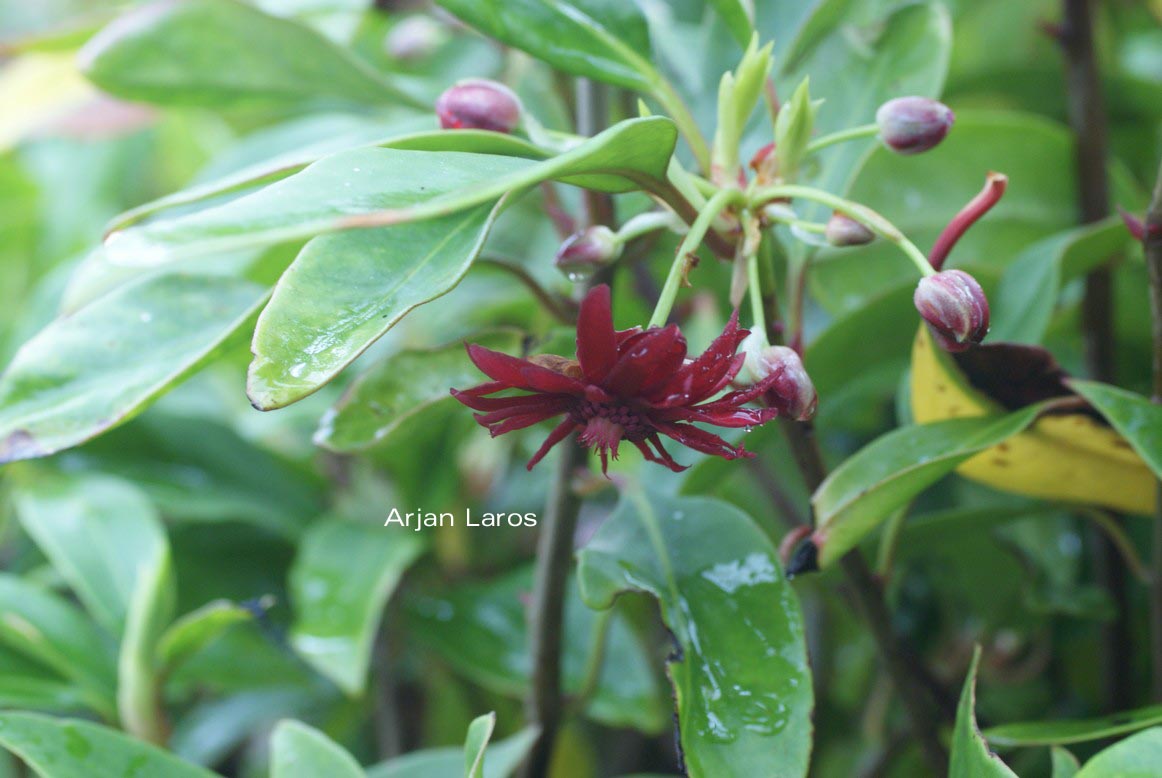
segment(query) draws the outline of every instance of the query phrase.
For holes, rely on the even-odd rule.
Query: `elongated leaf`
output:
[[[218,778],[214,773],[179,759],[157,747],[112,729],[83,721],[54,718],[35,714],[7,712],[0,714],[0,744],[30,765],[41,778],[94,778],[98,776],[164,776],[168,778]]]
[[[485,752],[496,725],[496,713],[492,712],[474,719],[469,727],[465,743],[465,778],[483,778],[484,772]]]
[[[388,440],[404,421],[437,404],[448,404],[456,402],[449,396],[449,388],[463,388],[480,382],[480,373],[471,362],[461,342],[437,349],[406,351],[394,355],[374,365],[356,380],[336,405],[325,415],[315,436],[315,443],[337,452],[350,452],[364,450],[379,442]],[[507,353],[513,353],[519,345],[520,335],[515,331],[480,334],[467,340]]]
[[[1102,717],[1081,720],[1037,721],[1007,724],[990,728],[985,734],[991,744],[998,747],[1037,746],[1074,743],[1113,737],[1146,728],[1162,724],[1162,704]]]
[[[252,283],[231,277],[169,274],[149,278],[117,290],[66,318],[55,321],[21,348],[0,379],[0,463],[48,455],[82,442],[128,419],[203,362],[224,340],[240,328],[266,294],[264,289]]]
[[[20,483],[15,494],[18,515],[25,530],[34,540],[92,615],[114,635],[121,635],[142,567],[161,553],[166,544],[164,531],[155,509],[143,494],[130,483],[114,478],[96,475],[58,476],[43,474]]]
[[[1126,440],[1158,477],[1162,479],[1162,407],[1133,392],[1096,382],[1072,379],[1067,382],[1071,388],[1080,394],[1094,406]]]
[[[992,310],[990,338],[995,340],[1040,344],[1048,328],[1061,286],[1064,282],[1104,262],[1127,242],[1127,231],[1119,218],[1113,217],[1100,223],[1071,229],[1038,242],[1021,253],[1005,271]]]
[[[158,715],[158,707],[161,696],[157,649],[160,638],[173,616],[176,598],[176,584],[167,543],[159,547],[151,558],[140,560],[118,660],[118,682],[117,697],[120,719],[128,731],[152,742],[161,742],[166,735]]]
[[[1001,442],[1025,429],[1037,416],[1041,406],[1033,406],[1001,417],[972,417],[904,427],[885,434],[846,460],[818,488],[812,498],[816,516],[817,537],[821,538],[818,561],[821,567],[826,567],[852,548],[890,514],[974,455]]]
[[[303,658],[351,696],[359,695],[364,688],[372,643],[384,605],[405,571],[424,549],[424,543],[415,532],[339,519],[316,524],[305,536],[290,574],[291,597],[295,615],[290,642]]]
[[[237,0],[174,0],[152,4],[124,15],[89,41],[80,54],[84,73],[102,89],[125,98],[169,105],[207,105],[212,107],[255,101],[289,103],[329,99],[359,104],[409,103],[423,109],[428,106],[398,88],[315,31],[296,22],[271,16]]]
[[[364,772],[353,756],[321,732],[298,721],[284,720],[279,723],[274,730],[271,741],[271,778],[363,778]]]
[[[157,650],[158,662],[168,673],[235,624],[250,620],[253,616],[252,612],[236,604],[222,600],[210,603],[182,617],[169,626],[159,640]]]
[[[272,298],[259,318],[252,345],[254,356],[248,375],[248,394],[253,404],[263,411],[281,407],[303,398],[331,380],[411,310],[448,292],[460,281],[480,251],[500,207],[493,202],[441,218],[380,229],[359,230],[318,237],[307,244],[276,285]]]
[[[589,77],[627,88],[648,91],[657,83],[658,76],[650,63],[650,40],[645,20],[635,4],[618,0],[438,0],[439,4],[467,23],[490,37],[525,51],[566,72]]]
[[[1155,727],[1127,738],[1105,749],[1090,759],[1076,775],[1076,778],[1150,778],[1158,774],[1158,765],[1162,764],[1162,727]]]
[[[441,594],[419,597],[408,602],[409,627],[417,642],[432,650],[464,676],[494,692],[517,697],[527,696],[532,665],[529,650],[528,622],[521,595],[532,590],[531,569],[525,568],[484,584],[460,586]],[[669,720],[666,702],[650,668],[648,657],[626,620],[618,612],[610,616],[601,671],[586,712],[593,719],[614,727],[632,727],[652,734],[664,730]],[[586,672],[596,634],[602,629],[598,615],[580,601],[575,581],[570,578],[565,595],[565,635],[562,662],[562,684],[566,693],[578,694],[586,680]]]
[[[364,148],[339,153],[316,162],[299,173],[245,197],[194,214],[113,233],[105,246],[110,258],[126,264],[150,264],[195,254],[260,246],[347,229],[392,225],[440,217],[493,201],[511,191],[519,191],[551,178],[607,191],[625,191],[662,181],[676,141],[676,128],[667,118],[652,117],[622,122],[565,153],[537,163],[523,158],[462,152],[428,152],[396,149]]]
[[[712,0],[712,5],[739,44],[745,47],[749,42],[754,32],[754,16],[755,10],[753,0]]]
[[[61,677],[71,680],[83,691],[88,706],[112,718],[114,707],[115,667],[111,643],[82,612],[52,593],[12,575],[0,574],[0,643],[28,659],[50,668]]]
[[[796,596],[784,578],[773,546],[747,515],[727,503],[703,498],[676,498],[631,491],[579,554],[579,578],[583,599],[593,608],[608,608],[623,591],[643,591],[659,599],[663,618],[678,643],[677,657],[668,667],[675,694],[681,748],[689,774],[720,777],[770,775],[806,775],[811,744],[812,683],[807,663],[802,618]]]
[[[980,656],[979,645],[975,650],[959,703],[953,735],[949,778],[1018,778],[992,751],[978,730],[975,717],[975,696],[976,674]]]
[[[416,751],[367,768],[367,778],[464,778],[464,749],[448,747]],[[527,728],[506,739],[496,742],[489,747],[483,769],[483,778],[510,778],[526,758],[536,738],[537,732],[536,728]]]
[[[48,666],[13,650],[0,642],[0,707],[61,713],[78,713],[91,708],[81,687],[63,678]]]

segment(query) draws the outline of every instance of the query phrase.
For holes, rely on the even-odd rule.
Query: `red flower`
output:
[[[739,408],[745,403],[761,396],[782,374],[774,373],[755,385],[708,402],[731,382],[742,366],[746,355],[734,353],[749,331],[739,329],[736,311],[724,331],[699,358],[688,361],[686,341],[675,324],[660,328],[614,331],[608,286],[595,287],[581,304],[578,325],[576,361],[550,355],[524,360],[475,345],[467,345],[469,357],[493,381],[462,391],[451,389],[451,394],[464,405],[481,412],[474,417],[495,437],[561,415],[565,415],[527,465],[530,470],[558,443],[579,429],[579,444],[598,450],[605,473],[610,452],[615,460],[622,440],[633,443],[648,461],[659,463],[676,472],[684,470],[663,448],[659,435],[665,435],[693,449],[728,459],[754,455],[690,423],[695,422],[731,428],[758,426],[779,415],[778,408]],[[498,397],[487,396],[511,388],[532,393]]]

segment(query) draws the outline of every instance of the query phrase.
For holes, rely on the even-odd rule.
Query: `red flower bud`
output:
[[[934,147],[944,139],[954,122],[954,114],[946,105],[931,99],[913,96],[897,98],[884,103],[877,111],[876,118],[882,141],[895,152],[906,155],[924,152]]]
[[[864,245],[873,241],[876,236],[868,227],[841,213],[835,211],[827,223],[824,235],[830,245],[840,247]]]
[[[589,277],[598,269],[613,261],[620,255],[622,247],[613,231],[602,225],[596,225],[570,235],[562,244],[555,257],[555,265],[572,280],[579,280]]]
[[[740,351],[747,355],[742,369],[733,381],[734,386],[745,387],[767,381],[769,386],[762,396],[765,405],[779,410],[780,414],[799,421],[810,419],[816,411],[818,399],[814,385],[806,371],[799,355],[794,349],[786,346],[762,346],[765,340],[760,333],[753,333],[742,343]]]
[[[435,107],[442,129],[476,129],[510,133],[520,124],[522,107],[518,96],[504,85],[488,79],[465,79],[446,90],[438,99]]]
[[[962,351],[982,341],[989,329],[989,305],[982,289],[972,276],[960,270],[953,269],[943,271],[921,279],[914,293],[914,304],[931,329],[938,343],[947,351]]]

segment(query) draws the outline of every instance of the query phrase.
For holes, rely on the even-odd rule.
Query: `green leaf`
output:
[[[367,768],[367,778],[464,778],[465,751],[460,748],[449,747],[416,751]],[[488,758],[483,766],[483,778],[508,778],[516,773],[518,767],[523,763],[536,739],[538,731],[534,728],[526,728],[510,737],[492,744],[487,750]]]
[[[358,696],[365,687],[371,648],[384,606],[405,571],[424,549],[424,543],[417,533],[341,519],[317,523],[304,536],[290,574],[290,594],[295,615],[289,639],[299,655],[349,695]]]
[[[812,498],[816,519],[817,536],[824,539],[819,545],[818,565],[827,567],[856,545],[884,519],[972,456],[1022,431],[1034,420],[1041,409],[1038,404],[1001,417],[989,416],[953,419],[929,424],[906,426],[883,435],[844,461],[818,488]]]
[[[321,732],[300,722],[292,720],[283,720],[275,727],[271,739],[271,778],[363,778],[365,773],[353,756]]]
[[[1146,728],[1162,724],[1162,704],[1091,719],[1054,721],[1036,721],[1006,724],[990,728],[984,734],[995,747],[1039,746],[1076,743],[1113,737]]]
[[[1067,382],[1069,387],[1088,400],[1129,444],[1158,477],[1162,479],[1162,407],[1135,393],[1097,382],[1070,378]]]
[[[614,0],[438,0],[439,4],[468,24],[490,37],[527,52],[565,72],[588,77],[630,89],[651,91],[659,77],[650,62],[650,40],[645,20],[636,4]]]
[[[1112,217],[1101,222],[1071,229],[1044,239],[1024,250],[1005,270],[992,309],[990,340],[1040,344],[1049,326],[1059,292],[1063,283],[1103,263],[1126,244],[1128,234],[1119,217]]]
[[[953,733],[949,778],[1018,778],[992,751],[978,730],[975,717],[975,695],[976,675],[981,649],[977,646],[967,675],[958,707],[956,721]]]
[[[458,342],[436,349],[403,351],[378,362],[357,378],[340,400],[324,417],[315,436],[315,443],[336,452],[361,451],[389,439],[404,421],[436,405],[450,405],[456,402],[449,394],[449,388],[462,388],[480,383],[481,374],[468,358],[464,345]],[[507,353],[516,353],[522,336],[516,331],[482,333],[466,340]]]
[[[488,689],[517,698],[527,695],[532,663],[529,653],[528,621],[520,596],[532,590],[532,568],[525,567],[488,583],[459,586],[442,594],[417,597],[408,602],[409,627],[417,642],[431,649],[466,677]],[[630,727],[652,733],[663,731],[668,721],[667,707],[641,644],[624,617],[615,612],[609,622],[601,673],[586,712],[591,718],[611,726]],[[602,629],[599,615],[585,607],[578,594],[576,581],[570,577],[565,594],[565,638],[562,662],[562,683],[567,694],[578,694],[586,682],[586,675],[595,637]]]
[[[1100,752],[1089,760],[1076,775],[1076,778],[1146,778],[1152,778],[1157,775],[1158,767],[1162,762],[1162,727],[1155,727],[1127,738]]]
[[[1050,752],[1052,772],[1051,778],[1074,778],[1080,769],[1080,765],[1076,757],[1066,749],[1062,747],[1054,746]]]
[[[326,157],[294,175],[246,197],[193,214],[113,233],[105,245],[110,258],[128,264],[152,264],[191,255],[262,246],[346,229],[386,226],[440,217],[492,202],[509,192],[523,190],[550,178],[614,193],[661,184],[677,138],[674,124],[663,117],[626,120],[560,155],[539,162],[513,157],[463,152],[433,152],[377,148],[355,149]]]
[[[110,642],[81,611],[52,593],[12,575],[0,574],[0,643],[28,659],[50,668],[61,677],[71,680],[83,691],[88,706],[110,718],[115,715],[114,696],[116,673]]]
[[[99,299],[69,317],[58,319],[25,344],[0,379],[0,463],[45,456],[85,441],[133,416],[159,395],[193,371],[249,319],[266,292],[253,283],[230,277],[169,274],[145,278]]]
[[[157,648],[158,662],[167,674],[234,625],[251,619],[253,615],[249,610],[229,601],[217,600],[185,615],[169,626],[159,639]]]
[[[62,475],[35,473],[31,478],[18,480],[14,495],[19,518],[24,528],[95,619],[114,635],[121,636],[143,565],[163,553],[167,540],[158,513],[142,492],[130,483],[116,478],[90,474]]]
[[[0,714],[0,744],[30,765],[41,778],[77,778],[147,776],[164,776],[168,778],[219,778],[214,773],[179,759],[157,747],[111,729],[84,721],[54,718],[36,714],[8,712]]]
[[[751,0],[711,0],[711,4],[728,28],[732,35],[741,46],[746,47],[754,34],[754,18],[755,9]]]
[[[83,72],[103,90],[127,99],[170,105],[226,106],[251,102],[294,103],[326,100],[375,105],[406,103],[425,110],[424,102],[412,97],[315,31],[296,22],[268,15],[237,0],[177,0],[152,4],[125,14],[92,38],[79,54]]]
[[[125,730],[151,742],[163,742],[165,737],[164,725],[159,714],[161,678],[157,650],[160,637],[173,617],[176,599],[176,586],[168,544],[161,546],[153,557],[140,560],[118,660],[118,680],[117,699],[120,718]]]
[[[491,712],[473,720],[469,726],[465,744],[465,778],[483,778],[486,748],[495,728],[496,722],[496,712]]]
[[[806,775],[811,744],[813,693],[799,602],[782,573],[774,547],[746,514],[724,502],[702,498],[677,498],[633,491],[625,494],[615,510],[580,553],[578,576],[584,601],[593,608],[606,609],[625,591],[642,591],[659,599],[663,618],[678,643],[678,658],[667,667],[675,693],[681,748],[689,774],[711,776]]]
[[[49,667],[23,655],[0,643],[0,707],[63,713],[87,711],[90,707],[83,691],[75,684],[63,679]]]
[[[414,308],[447,293],[460,281],[479,253],[501,206],[492,202],[442,218],[371,230],[359,230],[321,236],[309,242],[277,283],[271,299],[257,321],[252,347],[254,358],[248,374],[248,396],[258,409],[269,410],[296,402],[327,383]]]

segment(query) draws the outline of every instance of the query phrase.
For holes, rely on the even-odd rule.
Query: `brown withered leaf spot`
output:
[[[1104,419],[1087,402],[1068,387],[1065,382],[1070,376],[1050,352],[1042,347],[1015,343],[1001,342],[981,345],[962,352],[949,354],[973,387],[1009,410],[1017,410],[1045,400],[1057,399],[1069,401],[1054,406],[1048,413],[1072,413],[1083,412],[1106,424]]]

